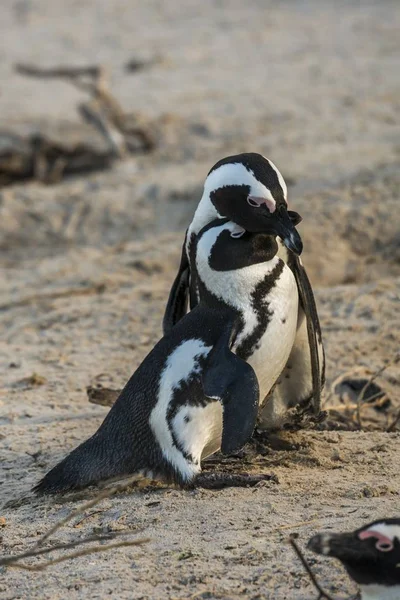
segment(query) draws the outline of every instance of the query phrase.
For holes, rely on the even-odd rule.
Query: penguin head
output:
[[[258,153],[244,153],[225,158],[217,162],[209,172],[205,182],[203,196],[195,216],[198,221],[197,229],[202,228],[212,218],[216,216],[228,218],[247,231],[254,233],[266,233],[280,237],[285,245],[297,254],[301,253],[303,245],[299,234],[296,229],[296,225],[301,221],[300,215],[293,211],[288,211],[287,200],[287,187],[281,174],[273,163]]]
[[[376,597],[382,598],[386,597],[382,590],[393,590],[393,586],[399,586],[399,595],[389,596],[387,597],[400,597],[400,518],[392,518],[375,521],[351,533],[327,534],[320,534],[311,538],[308,543],[308,548],[317,553],[337,558],[342,562],[352,579],[358,583],[363,591],[368,592],[368,597],[372,597],[369,590],[376,589],[381,590]]]

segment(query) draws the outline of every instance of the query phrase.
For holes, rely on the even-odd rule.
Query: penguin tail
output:
[[[45,475],[33,489],[34,492],[39,495],[64,493],[70,491],[77,490],[98,482],[102,480],[121,475],[131,474],[135,474],[135,469],[124,470],[124,461],[119,461],[117,456],[113,457],[111,453],[107,451],[107,444],[97,433],[93,437],[81,444]]]

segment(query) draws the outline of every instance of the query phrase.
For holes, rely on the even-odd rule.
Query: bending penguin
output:
[[[170,329],[144,360],[128,382],[97,432],[50,471],[34,489],[39,493],[55,493],[83,487],[103,479],[137,473],[187,486],[194,483],[201,470],[201,460],[220,449],[229,455],[241,448],[251,437],[258,413],[260,397],[260,382],[263,387],[272,385],[287,362],[296,335],[298,304],[295,280],[291,270],[278,255],[277,235],[284,235],[297,250],[301,250],[301,239],[286,211],[278,211],[263,225],[261,233],[248,233],[231,221],[217,218],[203,228],[192,242],[191,271],[196,279],[198,298],[196,306]],[[245,359],[253,343],[271,343],[275,337],[276,343],[274,358],[258,374]],[[262,297],[274,308],[267,320],[254,330],[255,318],[253,303],[254,297]]]
[[[400,596],[400,518],[390,518],[375,521],[351,533],[333,533],[319,534],[310,539],[308,543],[308,548],[319,554],[334,557],[340,560],[346,569],[349,575],[361,588],[361,600],[399,600]]]
[[[259,426],[264,429],[277,429],[287,423],[299,421],[304,414],[320,415],[321,395],[325,379],[325,360],[318,314],[311,286],[304,267],[299,257],[302,247],[290,228],[288,222],[297,225],[302,219],[297,213],[287,210],[287,189],[282,175],[271,161],[256,153],[245,153],[225,158],[216,163],[207,176],[202,197],[185,237],[179,269],[171,290],[163,321],[163,329],[166,334],[186,313],[189,304],[192,310],[199,301],[199,288],[196,276],[191,267],[196,237],[200,230],[215,218],[222,217],[228,218],[239,226],[238,231],[258,232],[263,230],[268,222],[274,220],[278,237],[278,257],[289,267],[295,279],[298,288],[289,292],[299,297],[298,308],[292,303],[292,310],[297,310],[297,321],[296,334],[290,349],[288,360],[271,386],[268,375],[262,376],[263,366],[276,359],[275,344],[280,342],[271,336],[268,344],[264,343],[259,347],[262,333],[273,314],[283,312],[288,299],[284,294],[271,305],[260,292],[252,298],[253,316],[248,326],[252,328],[254,334],[252,342],[240,356],[256,368],[258,378],[267,379],[268,385],[261,385],[262,407],[259,416]],[[212,280],[205,280],[210,288],[213,284]],[[292,343],[286,338],[286,344]]]

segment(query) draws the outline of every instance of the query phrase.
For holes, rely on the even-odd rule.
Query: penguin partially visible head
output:
[[[301,220],[300,214],[287,210],[287,188],[282,176],[276,167],[271,161],[256,153],[244,153],[224,158],[217,162],[209,172],[205,182],[203,195],[193,221],[194,230],[198,231],[216,216],[228,218],[247,231],[254,233],[264,233],[279,236],[287,247],[297,254],[301,253],[303,245],[300,236],[295,227]]]
[[[317,553],[337,558],[342,562],[350,576],[361,588],[363,600],[371,600],[400,599],[400,519],[396,518],[375,521],[351,533],[327,534],[319,534],[310,539],[307,547]]]

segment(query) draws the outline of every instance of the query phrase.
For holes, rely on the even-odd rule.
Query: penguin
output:
[[[334,557],[340,560],[346,569],[349,575],[360,587],[362,600],[400,600],[400,518],[384,518],[375,521],[350,533],[330,533],[316,535],[309,540],[308,548],[316,553]]]
[[[209,172],[205,181],[203,194],[185,236],[179,268],[170,292],[163,320],[163,332],[168,332],[187,312],[189,305],[192,310],[200,299],[195,275],[191,269],[194,241],[199,231],[215,218],[226,217],[246,231],[255,233],[263,230],[269,221],[274,220],[277,228],[278,255],[290,269],[295,277],[299,299],[296,336],[287,361],[273,386],[262,400],[258,425],[262,430],[281,429],[284,425],[301,421],[305,415],[316,418],[321,414],[321,395],[325,381],[325,357],[318,314],[312,288],[305,269],[299,256],[303,248],[288,226],[288,219],[296,226],[302,219],[296,212],[288,210],[286,184],[281,174],[272,161],[256,153],[243,153],[225,158],[216,163]],[[264,360],[269,361],[274,355],[274,340],[269,349],[264,346]],[[259,320],[267,319],[268,307],[259,305]]]
[[[251,438],[256,422],[260,398],[260,386],[271,386],[286,362],[296,334],[298,301],[293,273],[277,255],[278,249],[276,237],[283,229],[297,249],[301,249],[301,239],[289,217],[284,212],[265,223],[263,233],[250,233],[227,219],[216,219],[204,227],[193,241],[192,268],[199,291],[199,301],[191,311],[182,317],[156,345],[130,379],[96,433],[74,450],[42,479],[33,490],[38,493],[56,493],[81,488],[105,479],[137,474],[154,479],[159,479],[185,487],[193,485],[201,470],[201,460],[221,449],[224,454],[233,454]],[[260,376],[246,359],[251,346],[262,343],[264,337],[277,339],[275,356]],[[255,299],[264,299],[271,305],[271,314],[258,324]]]

